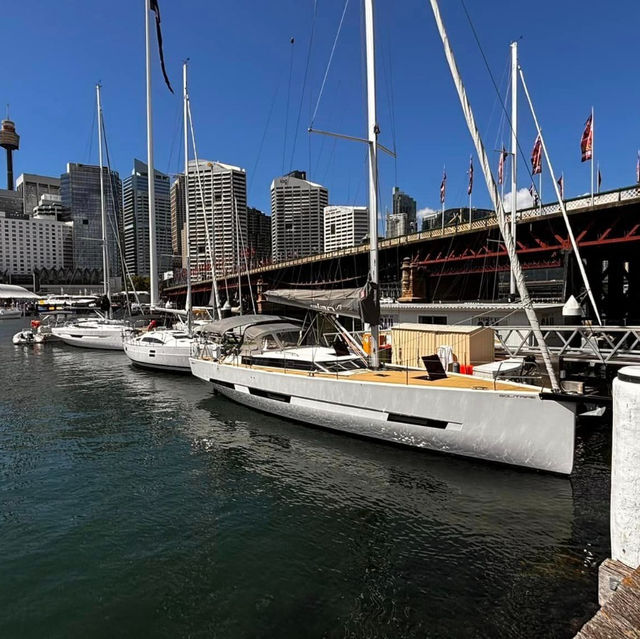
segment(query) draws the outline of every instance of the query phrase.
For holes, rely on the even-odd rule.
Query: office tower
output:
[[[62,203],[69,211],[74,225],[73,244],[73,266],[77,268],[102,270],[102,232],[100,182],[100,170],[98,166],[75,163],[67,163],[67,172],[62,174],[60,180],[60,192]],[[118,247],[118,234],[120,226],[120,215],[122,196],[122,186],[118,173],[103,166],[103,176],[107,224],[106,235],[109,259],[110,277],[121,275],[121,264]]]
[[[307,180],[305,171],[295,171],[273,180],[271,187],[272,251],[274,262],[316,254],[323,252],[324,220],[324,207],[328,205],[328,191],[325,187]]]
[[[339,249],[352,247],[361,244],[363,239],[368,235],[368,208],[361,206],[332,206],[324,207],[324,251],[328,252]]]
[[[148,164],[134,158],[133,172],[123,181],[123,228],[125,260],[129,274],[150,277],[149,212],[148,189]],[[170,203],[170,183],[169,176],[155,169],[155,210],[157,267],[159,275],[172,268],[171,208]]]
[[[191,160],[188,166],[189,227],[190,237],[188,242],[190,254],[191,268],[197,279],[206,279],[211,277],[211,266],[212,260],[218,278],[244,268],[244,264],[240,257],[247,248],[246,173],[244,169],[223,163],[204,160]]]
[[[21,174],[16,181],[16,191],[21,194],[23,201],[23,209],[25,213],[29,214],[33,213],[34,208],[39,205],[41,198],[44,194],[60,195],[60,179],[55,177],[43,176],[32,174]]]
[[[416,201],[397,187],[394,187],[392,195],[393,197],[393,207],[392,212],[395,217],[393,223],[397,225],[398,232],[397,235],[403,235],[417,232],[416,215]]]
[[[271,259],[271,218],[258,209],[251,207],[247,207],[247,252],[248,262],[251,267],[259,266],[268,263]]]
[[[171,186],[170,191],[171,221],[171,237],[173,260],[174,267],[183,267],[184,258],[183,243],[183,231],[185,220],[184,176],[184,174],[179,174]]]

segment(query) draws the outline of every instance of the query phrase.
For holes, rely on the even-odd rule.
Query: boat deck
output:
[[[449,373],[445,379],[429,380],[426,371],[414,370],[404,370],[384,369],[379,371],[365,370],[344,375],[318,372],[313,373],[313,377],[330,378],[340,378],[345,380],[430,387],[442,387],[454,389],[487,390],[508,391],[537,394],[541,392],[542,388],[520,384],[490,380],[469,375],[455,374]],[[251,368],[295,375],[309,376],[310,372],[271,367],[241,364],[233,364],[245,368]]]

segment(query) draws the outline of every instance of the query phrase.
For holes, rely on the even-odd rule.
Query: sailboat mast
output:
[[[517,103],[518,81],[518,64],[517,41],[511,42],[511,148],[511,191],[512,195],[511,202],[511,230],[514,242],[516,242],[517,190]],[[513,270],[511,270],[510,281],[510,295],[514,298],[517,288]]]
[[[108,256],[107,233],[107,223],[105,207],[104,190],[103,157],[103,142],[102,119],[101,94],[101,85],[97,83],[96,89],[98,128],[98,139],[100,187],[101,220],[102,232],[102,249],[103,271],[103,294],[110,300],[109,263]],[[109,315],[112,310],[109,309]]]
[[[149,225],[150,254],[149,260],[150,272],[150,303],[152,308],[158,304],[158,280],[155,213],[155,172],[153,158],[153,136],[152,113],[151,78],[151,55],[149,18],[151,9],[149,0],[144,0],[145,6],[145,31],[146,53],[146,105],[147,127],[147,155],[148,179]]]
[[[369,234],[370,240],[369,263],[369,280],[376,288],[379,280],[378,267],[378,177],[377,154],[377,141],[379,130],[377,122],[376,107],[375,49],[374,32],[374,15],[373,0],[364,0],[367,74],[368,128],[369,156]],[[376,369],[379,365],[379,330],[377,325],[371,325],[371,366]],[[378,296],[380,292],[376,290],[374,294]]]
[[[191,274],[190,251],[190,231],[189,208],[188,181],[189,177],[188,168],[188,101],[187,68],[187,60],[183,65],[183,118],[184,140],[184,194],[185,216],[186,263],[186,269],[187,273],[186,278],[187,286],[185,306],[187,313],[187,318],[189,333],[191,335],[192,323],[192,316],[191,312],[192,308]]]
[[[549,350],[544,339],[524,278],[522,270],[516,252],[514,240],[505,219],[503,204],[499,197],[498,190],[492,175],[486,150],[480,138],[475,120],[453,53],[441,16],[437,0],[430,0],[439,33],[444,46],[445,55],[451,72],[468,128],[471,134],[491,199],[496,211],[498,224],[505,243],[515,277],[523,308],[538,344],[553,391],[558,393],[560,389],[551,361]]]

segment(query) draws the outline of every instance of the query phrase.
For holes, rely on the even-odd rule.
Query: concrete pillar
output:
[[[617,378],[613,381],[613,423],[611,489],[611,514],[610,518],[612,559],[619,561],[634,569],[640,565],[640,366],[628,366],[619,370]]]

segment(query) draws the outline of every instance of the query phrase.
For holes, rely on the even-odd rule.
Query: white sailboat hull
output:
[[[117,325],[103,324],[105,325],[89,326],[76,325],[59,327],[52,329],[52,334],[65,343],[73,346],[96,349],[111,350],[123,350],[122,333],[124,325]]]
[[[298,375],[221,364],[217,362],[191,358],[190,363],[194,375],[212,384],[217,392],[239,403],[286,418],[356,435],[369,437],[399,444],[569,475],[573,466],[575,425],[575,413],[572,405],[550,399],[542,399],[538,393],[415,386]]]
[[[134,364],[146,368],[175,372],[190,373],[189,359],[191,350],[191,340],[180,340],[181,344],[175,340],[164,343],[151,344],[142,342],[137,339],[125,339],[123,346],[125,353]]]

